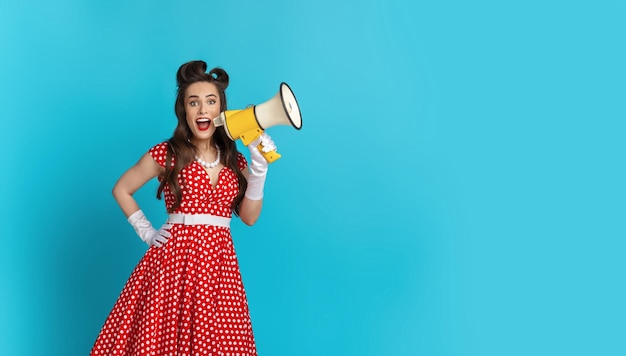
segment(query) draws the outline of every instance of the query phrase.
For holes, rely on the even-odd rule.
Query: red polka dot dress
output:
[[[91,351],[91,355],[169,355],[178,356],[257,355],[247,301],[229,228],[223,226],[174,224],[170,231],[172,235],[163,247],[150,247],[133,271],[105,323]],[[201,165],[194,161],[184,168],[179,175],[179,183],[183,193],[181,205],[175,212],[185,214],[208,214],[227,218],[231,218],[231,205],[238,192],[238,183],[236,174],[227,167],[223,168],[214,187],[211,183],[209,176]],[[164,168],[167,142],[152,147],[148,152]],[[165,203],[168,208],[174,204],[175,198],[167,186],[164,190]],[[239,169],[245,168],[247,163],[243,155],[239,154]]]

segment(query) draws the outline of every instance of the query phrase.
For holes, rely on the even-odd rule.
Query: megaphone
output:
[[[302,119],[298,104],[294,94],[290,87],[286,83],[282,82],[278,92],[273,98],[259,105],[253,105],[245,109],[237,110],[228,110],[221,112],[219,116],[213,120],[215,127],[224,126],[226,132],[229,138],[234,141],[238,139],[242,140],[243,144],[247,146],[261,135],[265,129],[273,126],[282,125],[290,125],[299,131],[302,126]],[[258,148],[266,160],[271,163],[280,158],[281,156],[275,149],[265,153],[261,143]]]

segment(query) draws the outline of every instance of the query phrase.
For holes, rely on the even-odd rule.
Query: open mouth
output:
[[[211,120],[208,118],[200,118],[196,120],[196,123],[199,130],[202,131],[208,130],[211,124]]]

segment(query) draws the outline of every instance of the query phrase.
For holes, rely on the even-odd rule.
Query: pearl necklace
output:
[[[195,158],[196,161],[204,167],[208,169],[213,168],[219,164],[220,162],[221,157],[220,156],[220,150],[218,146],[216,146],[217,153],[217,157],[216,160],[210,163],[207,162],[197,156]]]

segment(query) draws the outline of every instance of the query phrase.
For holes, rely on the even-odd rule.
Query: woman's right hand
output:
[[[167,223],[162,226],[159,230],[154,229],[151,224],[145,216],[141,209],[128,216],[128,221],[133,227],[140,238],[150,246],[160,247],[167,242],[168,238],[172,236],[169,230],[172,225]]]

